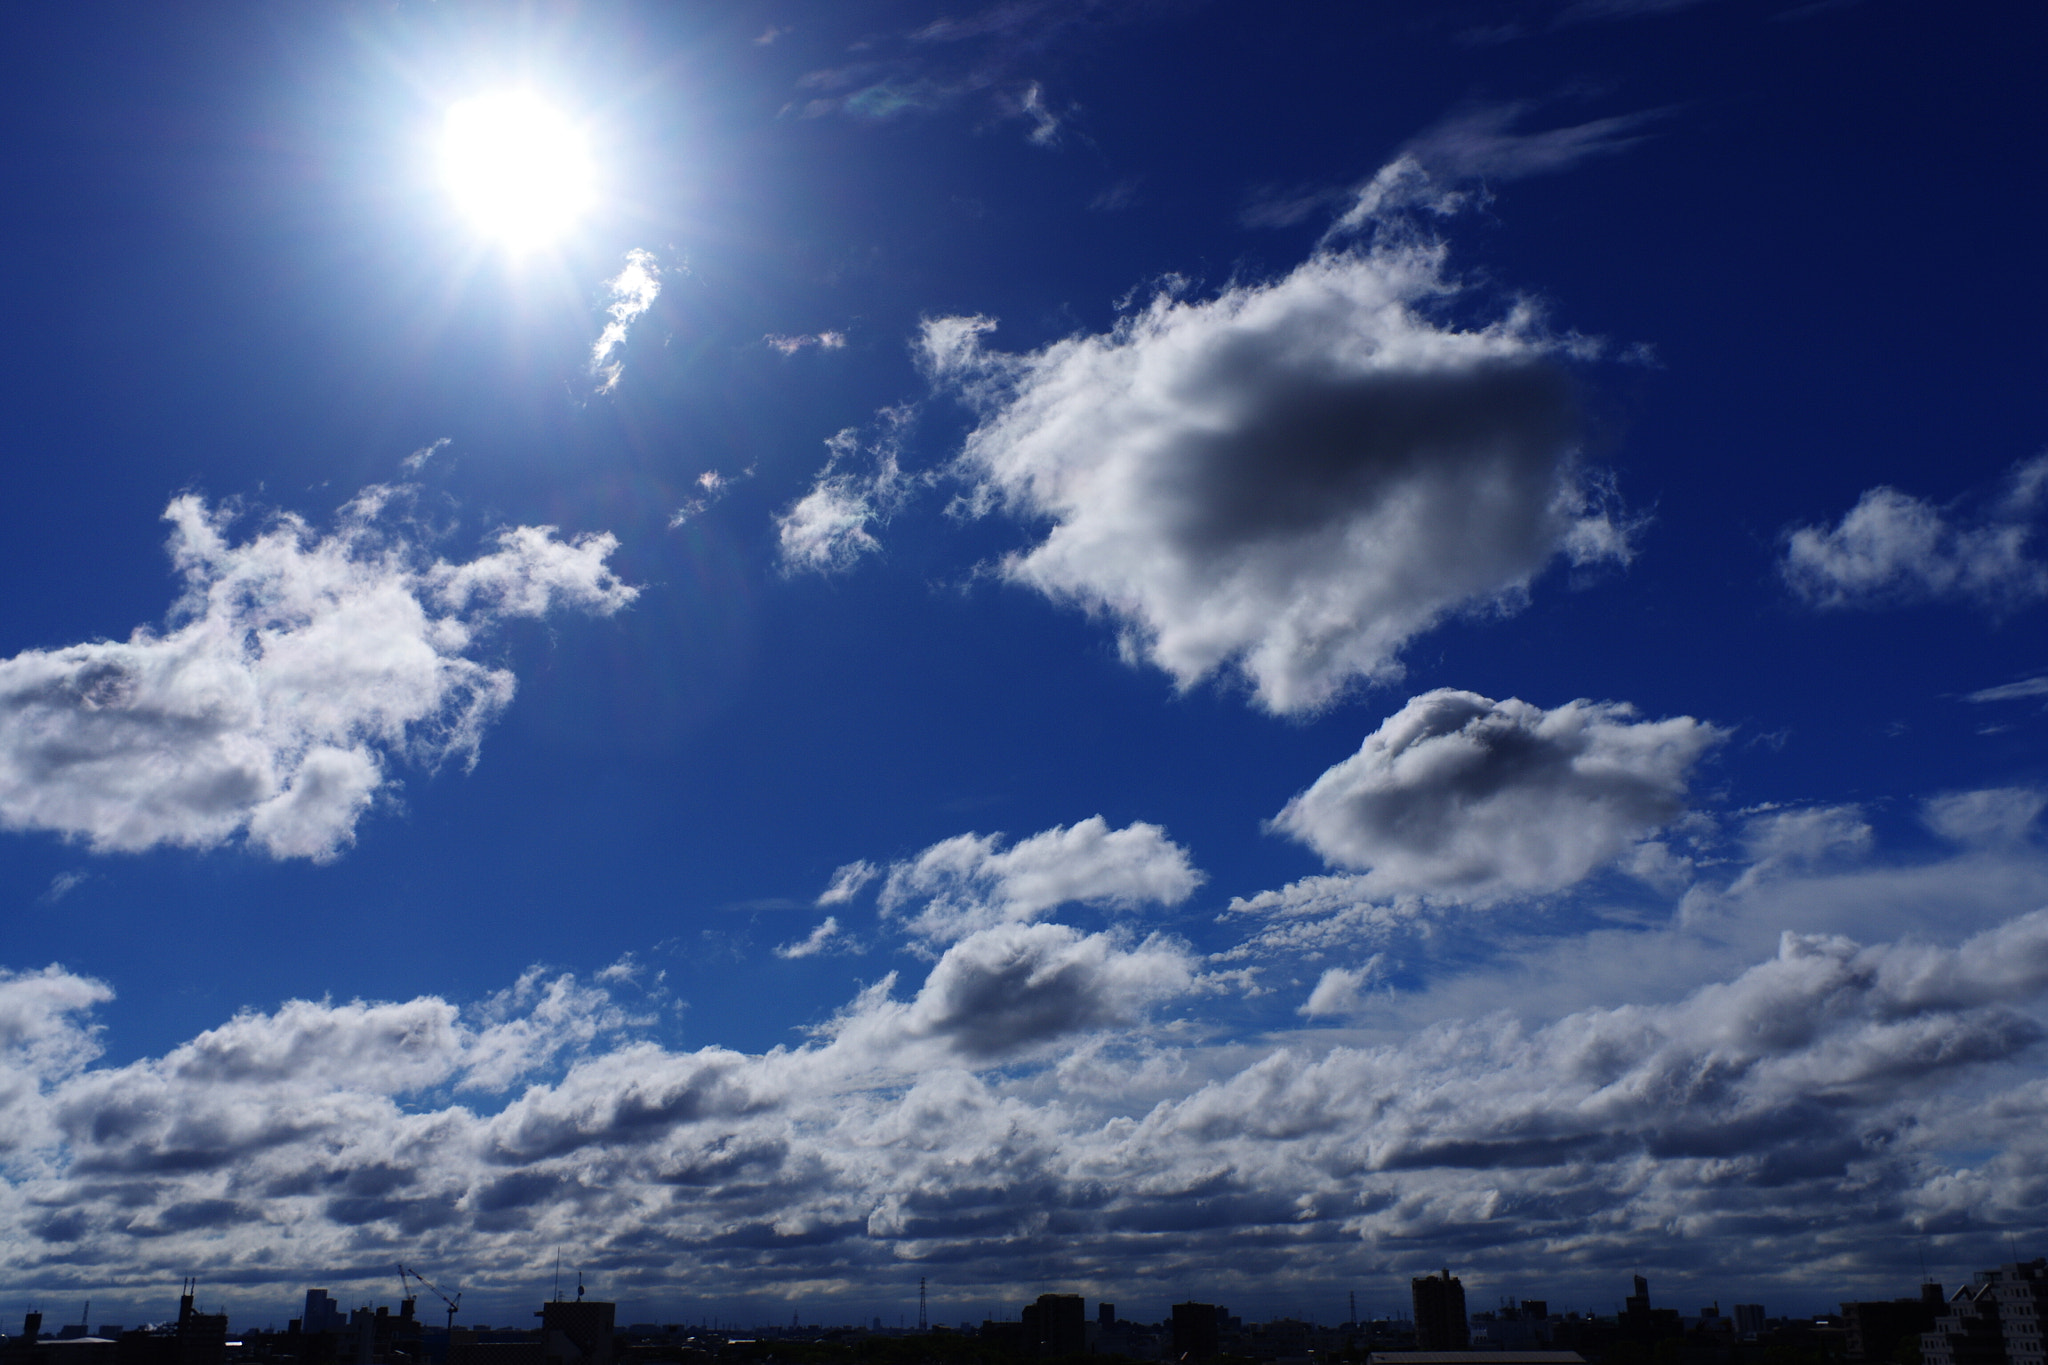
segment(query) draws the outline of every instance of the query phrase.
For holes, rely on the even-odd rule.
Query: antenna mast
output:
[[[919,1294],[919,1319],[918,1332],[923,1333],[928,1331],[926,1287],[926,1278],[921,1276]]]

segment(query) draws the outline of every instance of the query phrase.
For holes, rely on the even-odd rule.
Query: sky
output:
[[[1476,1310],[1512,1296],[1605,1313],[1642,1272],[1658,1303],[1817,1311],[2048,1250],[2048,544],[2043,28],[2004,6],[1841,0],[1453,0],[1272,6],[1218,0],[480,5],[393,0],[321,7],[73,5],[0,18],[0,582],[0,1322],[161,1318],[181,1276],[241,1324],[282,1323],[309,1287],[389,1303],[400,1260],[464,1296],[463,1321],[525,1321],[561,1263],[630,1321],[912,1320],[922,1278],[937,1321],[979,1320],[1060,1290],[1151,1320],[1190,1297],[1254,1318],[1400,1312],[1409,1276],[1449,1265]]]

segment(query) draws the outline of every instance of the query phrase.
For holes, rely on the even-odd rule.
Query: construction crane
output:
[[[459,1291],[451,1298],[417,1271],[400,1264],[398,1268],[402,1288],[407,1275],[430,1291],[446,1305],[447,1319],[447,1328],[452,1342],[452,1331],[453,1319],[458,1310],[462,1295]]]

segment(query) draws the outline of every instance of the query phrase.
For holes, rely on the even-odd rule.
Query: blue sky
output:
[[[2036,30],[1991,7],[1601,0],[1290,7],[1009,3],[84,9],[8,17],[1,46],[6,612],[0,619],[0,1232],[13,1298],[148,1306],[187,1273],[238,1316],[276,1316],[310,1284],[367,1299],[403,1257],[501,1320],[525,1309],[561,1254],[629,1317],[894,1314],[925,1275],[946,1321],[1057,1287],[1154,1315],[1178,1297],[1332,1319],[1448,1262],[1480,1305],[1510,1294],[1605,1309],[1633,1270],[1672,1296],[1811,1308],[1989,1264],[2042,1235],[2048,1124],[2043,598],[2048,598]],[[509,91],[543,109],[510,163],[531,172],[551,126],[582,150],[591,192],[540,186],[554,229],[519,241],[450,188],[449,117]]]

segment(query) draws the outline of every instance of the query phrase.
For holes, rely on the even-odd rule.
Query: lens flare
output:
[[[583,134],[559,111],[528,92],[516,91],[482,95],[461,101],[448,109],[441,148],[443,180],[455,203],[480,231],[515,250],[530,249],[561,237],[589,207],[594,194],[594,169]]]

